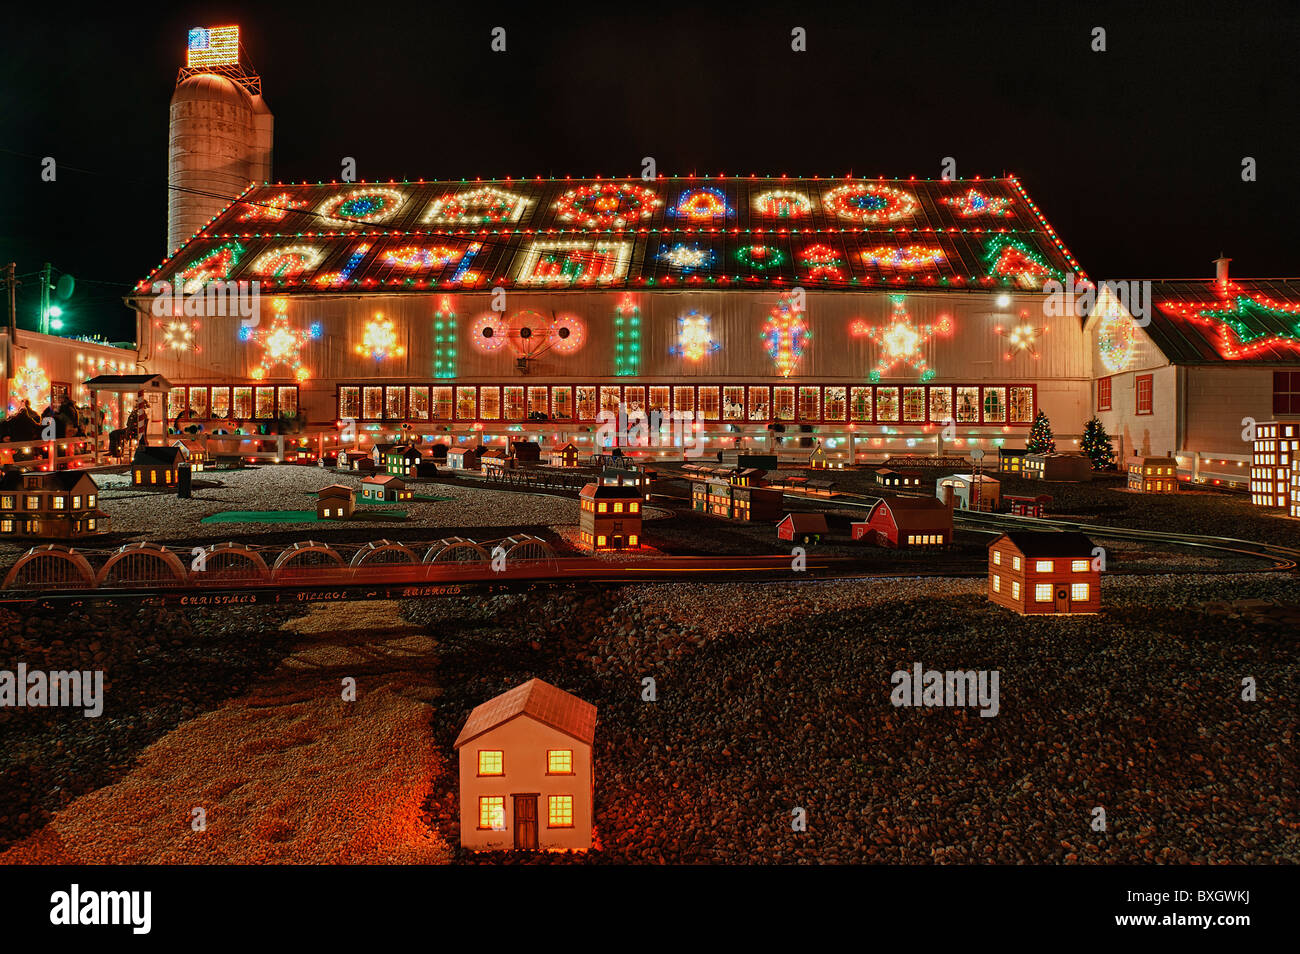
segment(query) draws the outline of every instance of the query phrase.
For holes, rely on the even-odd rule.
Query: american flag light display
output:
[[[187,66],[191,68],[231,64],[237,64],[239,60],[239,26],[221,26],[212,28],[196,27],[191,29],[188,35]]]

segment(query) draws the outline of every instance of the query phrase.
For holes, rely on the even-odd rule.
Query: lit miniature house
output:
[[[467,447],[453,447],[448,451],[446,463],[449,468],[465,470],[479,470],[481,456],[485,450],[480,444],[479,446],[473,448]]]
[[[1127,474],[1127,486],[1129,490],[1150,493],[1178,492],[1177,461],[1171,457],[1135,457],[1127,460],[1126,464]]]
[[[817,441],[809,457],[808,464],[809,469],[843,469],[844,461],[830,457],[821,441]]]
[[[1076,454],[1047,453],[1049,454],[1025,454],[1022,464],[1022,476],[1028,479],[1036,479],[1050,481],[1086,481],[1092,478],[1092,462],[1087,456]]]
[[[570,468],[578,466],[579,450],[573,443],[569,442],[561,446],[551,448],[549,452],[549,464],[554,467],[563,467]]]
[[[1028,495],[1007,495],[1003,497],[1008,513],[1014,516],[1037,517],[1043,517],[1052,500],[1052,496],[1045,494],[1032,496]]]
[[[642,518],[641,494],[636,487],[588,483],[580,491],[580,540],[583,547],[593,551],[636,549],[640,546]]]
[[[1258,424],[1253,442],[1250,475],[1251,502],[1259,506],[1290,508],[1291,516],[1300,516],[1300,509],[1291,493],[1293,474],[1297,469],[1296,461],[1300,456],[1300,421],[1271,421]],[[1129,489],[1141,489],[1134,486],[1133,472],[1130,466]]]
[[[413,491],[407,489],[405,482],[401,478],[390,475],[378,475],[365,478],[361,484],[361,502],[366,503],[386,503],[399,502],[413,499]]]
[[[386,466],[387,455],[396,447],[401,445],[393,443],[377,443],[371,447],[370,457],[375,469],[383,471]]]
[[[607,463],[600,472],[600,483],[605,485],[624,486],[633,486],[641,490],[646,501],[650,499],[652,482],[657,478],[657,472],[647,467],[629,462],[623,458],[615,458],[612,463]]]
[[[358,451],[347,451],[340,457],[341,465],[355,472],[373,472],[377,469],[370,452]]]
[[[1076,532],[1011,532],[1000,536],[989,545],[989,573],[988,596],[990,601],[1027,615],[1096,613],[1100,611],[1100,572],[1094,561],[1094,543],[1084,535]]]
[[[98,488],[93,479],[83,471],[66,470],[50,473],[7,470],[0,477],[0,537],[24,537],[68,539],[92,536],[108,532],[111,520],[98,506]]]
[[[945,488],[952,488],[955,506],[960,509],[975,509],[985,511],[997,511],[1000,495],[1000,482],[986,475],[954,474],[938,479],[936,486],[936,497],[943,501]]]
[[[591,848],[594,790],[592,751],[597,714],[596,707],[542,680],[533,679],[474,708],[454,744],[460,763],[460,835],[462,847],[474,850],[529,849],[582,851]]]
[[[353,489],[345,485],[335,484],[324,487],[317,492],[317,518],[324,520],[345,520],[351,517],[354,511],[355,503],[355,495]]]
[[[197,441],[183,439],[174,442],[172,446],[180,448],[182,460],[190,465],[194,473],[202,472],[209,460],[205,447]]]
[[[879,546],[901,549],[943,547],[952,543],[953,526],[952,509],[938,498],[917,498],[898,498],[878,501],[869,512],[867,521],[851,523],[851,535],[854,540],[864,540]]]
[[[424,457],[423,453],[413,445],[397,445],[387,450],[384,456],[384,469],[387,474],[403,478],[418,476],[420,465]]]
[[[998,448],[998,472],[1003,473],[1018,474],[1022,472],[1023,461],[1028,452],[1024,449]]]
[[[176,486],[178,479],[178,466],[182,459],[182,451],[178,446],[138,445],[131,466],[132,482],[133,486],[166,487]]]
[[[744,521],[770,522],[779,519],[783,503],[783,496],[781,491],[764,487],[738,485],[728,480],[711,478],[692,484],[692,507],[695,511],[729,519]]]
[[[881,486],[896,489],[915,490],[921,488],[923,478],[921,472],[917,470],[896,470],[889,468],[880,468],[875,471],[876,475],[876,483]]]
[[[779,539],[806,545],[818,543],[823,535],[829,534],[825,516],[820,513],[787,513],[777,525],[777,535]]]
[[[502,450],[498,448],[487,450],[480,458],[480,468],[485,477],[502,476],[505,471],[515,469],[517,464],[516,458],[508,455]]]

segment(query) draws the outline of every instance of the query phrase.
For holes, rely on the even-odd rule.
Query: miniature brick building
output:
[[[1053,498],[1049,495],[1044,494],[1035,496],[1027,495],[1006,495],[1002,498],[1006,506],[1008,513],[1014,516],[1041,517],[1046,513],[1046,509]]]
[[[851,523],[851,537],[855,540],[864,540],[879,546],[903,549],[947,546],[952,542],[953,524],[951,508],[937,498],[896,498],[889,500],[880,500],[870,509],[866,521]]]
[[[586,850],[591,847],[594,789],[592,750],[597,714],[596,707],[542,680],[533,679],[474,708],[453,745],[458,752],[460,779],[460,835],[462,847],[477,850],[509,849]]]
[[[1094,544],[1085,535],[1075,532],[1012,532],[1001,535],[989,545],[989,573],[988,596],[990,601],[1027,615],[1096,613],[1100,611],[1100,573],[1094,563]]]
[[[877,484],[888,488],[913,490],[922,487],[922,473],[917,470],[896,470],[889,468],[880,468],[875,471]]]
[[[541,453],[540,445],[533,441],[521,441],[511,440],[509,455],[519,462],[524,463],[540,463]]]
[[[392,446],[384,455],[384,469],[387,474],[403,478],[419,476],[419,466],[425,457],[422,451],[413,445],[405,444]]]
[[[405,482],[401,478],[386,474],[367,477],[361,483],[361,501],[367,503],[384,503],[399,502],[413,499],[413,491],[407,489]]]
[[[131,466],[132,484],[136,486],[159,486],[174,487],[178,481],[178,466],[183,458],[181,448],[174,446],[141,445],[137,446]]]
[[[823,535],[829,532],[824,514],[818,513],[787,513],[777,525],[777,535],[779,539],[807,545],[818,543]]]
[[[317,493],[317,519],[346,520],[352,516],[355,506],[355,495],[353,489],[345,485],[333,484],[320,489]]]
[[[998,472],[1003,473],[1018,474],[1022,472],[1024,458],[1028,453],[1026,449],[1020,449],[998,448]]]
[[[7,470],[0,476],[0,537],[24,537],[58,539],[74,539],[106,533],[110,527],[110,519],[98,506],[98,488],[94,480],[84,471],[68,470],[50,473]]]
[[[571,468],[578,466],[579,456],[579,450],[573,443],[569,442],[561,446],[557,446],[550,449],[548,457],[550,466]]]
[[[484,447],[480,445],[474,448],[466,447],[456,447],[449,450],[447,456],[447,466],[454,469],[471,470],[479,469],[481,457],[484,451]]]
[[[1177,461],[1171,457],[1134,457],[1126,460],[1127,480],[1128,490],[1150,493],[1178,492]]]
[[[486,476],[499,476],[506,470],[515,469],[517,464],[515,456],[507,456],[503,450],[494,448],[485,452],[480,459],[480,466],[482,473]]]
[[[971,474],[952,474],[938,479],[936,485],[936,497],[943,501],[945,488],[951,487],[954,499],[954,506],[960,509],[976,509],[984,511],[997,511],[1000,495],[1000,481],[982,474],[977,477]]]
[[[783,496],[779,490],[762,487],[739,486],[726,480],[711,479],[692,483],[692,507],[695,511],[735,520],[769,522],[777,520],[781,512]]]
[[[641,494],[637,487],[588,483],[580,490],[580,541],[582,546],[592,551],[602,551],[635,549],[640,546],[642,519]]]
[[[1092,464],[1090,459],[1084,455],[1051,453],[1049,454],[1026,454],[1023,459],[1022,468],[1022,476],[1028,479],[1037,479],[1051,481],[1083,481],[1092,479]]]
[[[197,441],[183,439],[173,442],[173,446],[180,450],[182,460],[190,465],[194,473],[202,472],[209,460],[205,447]]]
[[[1290,508],[1291,516],[1299,516],[1291,490],[1294,471],[1300,458],[1300,421],[1271,421],[1257,424],[1253,443],[1250,488],[1252,502],[1258,506]]]

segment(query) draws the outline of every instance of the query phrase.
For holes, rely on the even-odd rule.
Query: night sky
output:
[[[890,5],[827,13],[809,2],[684,13],[661,3],[534,4],[554,16],[509,12],[512,6],[460,3],[310,5],[176,4],[154,18],[110,9],[88,20],[36,3],[10,12],[0,65],[0,165],[6,187],[0,207],[0,259],[29,274],[48,261],[79,280],[66,332],[130,337],[134,324],[119,297],[160,261],[165,250],[168,105],[190,26],[240,23],[247,64],[260,73],[275,120],[275,176],[287,180],[337,178],[342,156],[355,156],[360,179],[637,175],[643,155],[655,157],[661,175],[697,173],[939,177],[941,157],[955,156],[958,176],[1016,174],[1092,277],[1210,277],[1219,251],[1232,256],[1235,275],[1272,278],[1300,273],[1290,229],[1298,210],[1300,4],[1225,3],[1081,5],[1078,12],[1057,12],[1045,4]],[[35,282],[19,294],[19,325],[35,324]],[[58,182],[40,182],[41,156],[59,161]],[[489,51],[491,27],[507,29],[508,53]],[[793,26],[808,29],[808,52],[789,51]],[[1107,28],[1107,53],[1090,52],[1092,27]],[[1258,182],[1241,182],[1242,157],[1258,160]]]

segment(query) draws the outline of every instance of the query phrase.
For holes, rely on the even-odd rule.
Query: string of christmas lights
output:
[[[316,213],[324,224],[339,226],[362,224],[377,224],[389,221],[403,205],[407,198],[406,194],[396,189],[374,186],[366,186],[327,198],[317,209]]]
[[[753,201],[753,208],[759,214],[764,216],[789,219],[805,217],[811,214],[813,207],[811,198],[804,193],[788,190],[771,190],[758,194]]]
[[[833,249],[823,244],[814,244],[803,249],[800,253],[800,260],[807,271],[807,278],[814,280],[828,280],[841,281],[845,279],[842,269],[844,262]]]
[[[443,296],[434,315],[433,329],[434,345],[434,378],[455,378],[457,374],[456,343],[457,316],[454,310],[451,299],[447,296]]]
[[[307,245],[292,245],[281,248],[268,250],[255,259],[249,270],[254,274],[264,278],[271,278],[283,281],[299,277],[305,272],[318,266],[324,257],[323,251],[318,247]]]
[[[1036,350],[1036,343],[1038,338],[1047,331],[1047,327],[1034,327],[1028,320],[1028,312],[1022,311],[1019,323],[1009,327],[997,326],[993,331],[1007,340],[1007,350],[1004,355],[1004,360],[1010,360],[1020,353],[1027,353],[1036,360],[1039,356]]]
[[[311,375],[302,361],[301,352],[304,343],[321,337],[321,325],[313,322],[306,330],[298,330],[291,327],[287,317],[287,301],[282,298],[272,298],[271,304],[275,314],[269,327],[240,326],[239,340],[255,342],[262,347],[261,361],[250,370],[253,380],[265,380],[272,370],[282,365],[287,366],[292,377],[300,383],[306,381]]]
[[[554,207],[558,218],[563,221],[578,223],[589,228],[622,228],[630,221],[647,219],[664,204],[654,191],[646,187],[623,183],[596,183],[581,186],[568,191],[556,200]]]
[[[913,216],[919,207],[915,196],[903,190],[877,183],[852,183],[829,190],[823,196],[823,206],[833,214],[843,219],[868,224],[873,224],[898,221]]]
[[[714,252],[709,249],[702,248],[697,245],[687,245],[680,243],[671,247],[662,245],[659,258],[664,261],[671,267],[685,271],[690,271],[711,266],[714,261]]]
[[[746,266],[758,271],[764,271],[779,267],[785,263],[787,255],[779,248],[772,245],[750,245],[740,247],[735,254],[737,261]]]
[[[1136,345],[1136,333],[1132,320],[1117,303],[1110,301],[1109,306],[1097,324],[1097,342],[1099,357],[1107,369],[1113,373],[1118,373],[1128,367]]]
[[[992,216],[1001,217],[1008,214],[1012,200],[1004,197],[992,197],[972,188],[960,196],[950,196],[943,199],[944,203],[953,207],[962,217],[983,216]]]
[[[614,321],[615,335],[615,374],[619,376],[638,375],[640,367],[641,326],[639,307],[630,294],[625,294],[616,308]]]
[[[722,190],[710,187],[701,187],[681,194],[677,204],[669,210],[669,214],[686,219],[692,222],[711,222],[718,219],[725,219],[732,211]]]
[[[372,319],[366,323],[361,342],[356,345],[354,349],[357,354],[370,357],[376,361],[384,360],[390,357],[400,357],[406,354],[405,348],[399,344],[396,327],[391,319],[386,318],[379,312]]]
[[[911,270],[933,269],[945,263],[946,259],[941,248],[934,246],[910,245],[906,246],[880,246],[861,252],[861,259],[866,265],[884,269]]]
[[[185,293],[192,294],[199,290],[210,281],[228,279],[245,252],[244,246],[236,241],[228,241],[204,253],[179,271],[178,276],[182,282]]]
[[[769,314],[761,337],[767,352],[781,377],[789,377],[797,366],[812,336],[801,310],[796,306],[794,295],[782,294]]]
[[[953,323],[949,316],[943,315],[933,324],[917,326],[905,306],[904,295],[890,295],[892,312],[889,322],[884,325],[870,325],[860,320],[850,323],[850,333],[855,336],[869,338],[877,347],[877,360],[868,377],[873,383],[878,382],[898,364],[906,364],[919,375],[919,380],[923,383],[932,379],[936,373],[930,365],[927,352],[932,349],[934,337],[951,335]]]
[[[501,350],[507,344],[508,330],[508,324],[494,311],[478,316],[471,325],[471,340],[475,348],[479,351],[486,354],[493,354]]]
[[[285,192],[256,203],[243,203],[241,207],[245,210],[236,219],[241,222],[281,222],[289,212],[305,208],[308,204],[308,200],[294,200],[289,193]]]
[[[1050,265],[1040,252],[1023,240],[1009,235],[996,235],[986,243],[983,258],[988,268],[987,274],[992,277],[1011,279],[1028,289],[1039,289],[1047,279],[1061,279],[1061,273]]]
[[[350,255],[342,270],[338,272],[323,274],[315,278],[314,283],[321,286],[334,287],[341,286],[347,283],[371,247],[367,242],[357,246]]]
[[[532,201],[529,197],[490,186],[446,194],[431,203],[423,218],[423,223],[446,225],[482,225],[520,222]]]
[[[1207,326],[1215,332],[1217,349],[1225,359],[1238,360],[1254,356],[1269,348],[1279,347],[1300,351],[1300,306],[1278,302],[1261,295],[1251,295],[1240,291],[1239,287],[1230,283],[1225,287],[1219,287],[1219,293],[1223,300],[1218,306],[1181,302],[1165,302],[1158,307],[1177,318]],[[1269,321],[1290,322],[1291,334],[1282,334],[1268,327]]]

